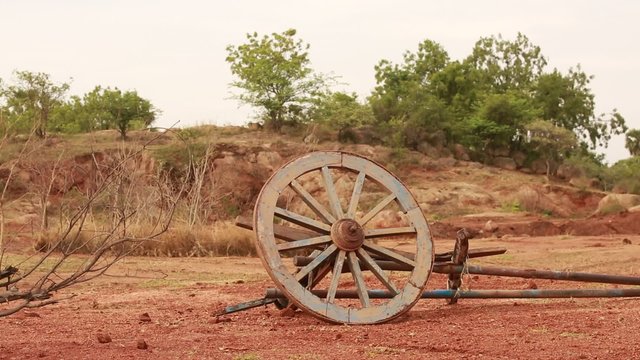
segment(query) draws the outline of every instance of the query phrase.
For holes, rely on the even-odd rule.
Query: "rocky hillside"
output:
[[[632,195],[610,195],[588,187],[588,181],[547,180],[545,176],[476,163],[451,156],[436,158],[416,152],[386,148],[382,146],[343,144],[332,142],[304,142],[305,135],[278,135],[242,128],[201,127],[162,135],[146,132],[134,133],[126,143],[119,142],[117,133],[107,132],[51,138],[24,151],[24,141],[16,141],[0,149],[0,177],[5,184],[12,173],[5,197],[5,220],[10,230],[40,228],[44,208],[51,208],[48,216],[55,217],[64,199],[95,191],[97,179],[123,156],[144,147],[125,170],[135,177],[151,184],[163,179],[169,187],[187,179],[189,191],[184,197],[183,211],[178,212],[178,221],[204,225],[231,219],[238,215],[250,215],[256,198],[263,184],[270,175],[286,162],[302,154],[316,150],[341,150],[356,153],[377,161],[399,177],[408,185],[430,222],[445,236],[459,223],[472,222],[474,227],[487,233],[496,233],[494,225],[500,223],[515,223],[524,219],[528,222],[584,218],[599,213],[617,213],[639,205],[640,197]],[[342,199],[348,199],[352,190],[353,174],[333,172],[338,192]],[[403,222],[402,216],[390,209],[381,213],[374,221],[378,227],[393,226]],[[326,201],[319,178],[311,176],[300,180],[304,187],[322,201]],[[370,188],[369,194],[362,201],[373,203],[380,191]],[[290,204],[304,213],[303,206]],[[46,205],[41,201],[46,192]]]

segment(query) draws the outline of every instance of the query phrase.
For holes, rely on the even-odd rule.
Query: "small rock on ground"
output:
[[[97,335],[97,339],[99,343],[108,343],[112,342],[110,335],[103,333],[98,333]]]
[[[137,348],[143,350],[144,350],[148,348],[148,345],[145,340],[141,339],[140,338],[137,342]]]

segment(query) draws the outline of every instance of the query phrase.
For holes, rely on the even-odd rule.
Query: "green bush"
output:
[[[607,180],[612,183],[614,188],[619,192],[638,194],[640,194],[640,157],[634,157],[619,161],[607,170]]]

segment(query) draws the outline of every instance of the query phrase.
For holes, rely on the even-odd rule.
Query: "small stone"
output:
[[[142,323],[151,322],[151,319],[149,314],[145,312],[139,316],[139,321]]]
[[[335,335],[335,339],[338,340],[342,338],[342,334],[339,333]]]
[[[112,342],[112,341],[111,337],[107,334],[103,333],[98,333],[97,335],[97,339],[99,343],[108,343]]]
[[[533,281],[529,281],[527,285],[527,288],[530,289],[536,289],[538,288],[536,283]]]
[[[148,344],[143,339],[139,339],[137,342],[137,349],[145,350],[148,349]]]
[[[626,238],[625,237],[622,241],[623,246],[624,245],[628,245],[632,244],[631,240],[630,240]]]
[[[232,283],[236,284],[244,284],[245,282],[246,281],[239,279],[241,280],[237,280]]]
[[[220,323],[227,322],[231,322],[231,318],[221,317],[214,317],[216,318],[212,319],[211,323],[215,324]]]

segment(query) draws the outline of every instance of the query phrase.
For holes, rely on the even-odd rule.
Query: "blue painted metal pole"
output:
[[[425,299],[446,299],[455,298],[478,299],[505,298],[595,298],[618,297],[640,297],[640,288],[635,288],[631,289],[568,289],[502,290],[452,290],[444,289],[424,291],[421,297]],[[393,294],[387,291],[381,290],[368,290],[369,298],[376,299],[392,298]],[[336,294],[336,298],[350,298],[357,299],[359,294],[354,290],[337,290]],[[274,288],[269,288],[266,293],[265,298],[285,298],[284,294],[279,290]],[[326,297],[326,290],[313,290],[312,292],[317,296],[321,298]]]

